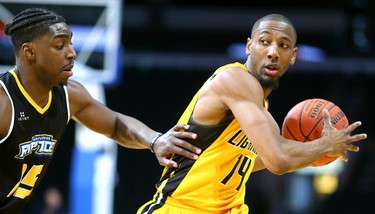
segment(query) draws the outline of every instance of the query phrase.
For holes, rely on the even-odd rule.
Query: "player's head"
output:
[[[295,46],[297,39],[297,33],[295,28],[293,24],[288,18],[283,15],[279,14],[270,14],[261,18],[255,22],[252,28],[251,33],[251,38],[255,37],[254,36],[254,34],[260,25],[261,22],[266,21],[274,21],[283,22],[291,26],[293,30],[294,38],[294,43],[293,45]]]
[[[10,36],[15,54],[18,55],[21,47],[24,43],[32,41],[37,38],[49,32],[50,30],[50,26],[57,23],[66,23],[66,20],[61,16],[52,11],[46,9],[40,8],[28,8],[15,16],[11,23],[7,24],[4,30],[5,34]]]
[[[288,69],[289,65],[294,64],[297,52],[297,48],[295,47],[297,34],[293,24],[285,16],[278,14],[270,14],[259,19],[253,26],[251,34],[251,38],[248,38],[246,49],[246,53],[248,56],[248,60],[246,64],[249,70],[259,81],[263,88],[268,89],[276,89],[279,84],[279,80]]]

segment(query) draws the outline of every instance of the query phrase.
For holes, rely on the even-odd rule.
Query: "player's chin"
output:
[[[66,86],[68,82],[68,79],[64,80],[63,80],[59,82],[59,85],[62,86]]]
[[[263,88],[267,88],[276,89],[279,87],[279,78],[274,77],[270,77],[269,76],[259,79],[259,81]]]

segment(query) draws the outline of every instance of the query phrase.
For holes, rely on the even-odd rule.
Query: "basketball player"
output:
[[[137,119],[113,111],[92,98],[86,89],[79,83],[68,78],[73,75],[74,60],[77,55],[71,44],[72,33],[64,18],[51,11],[37,8],[29,8],[16,15],[11,23],[7,24],[4,32],[11,37],[16,59],[16,67],[0,76],[0,213],[19,213],[39,184],[45,173],[66,126],[71,118],[93,130],[115,140],[124,147],[136,149],[150,149],[154,152],[160,164],[169,167],[176,167],[177,163],[169,159],[174,153],[191,158],[197,158],[198,148],[179,138],[196,138],[196,134],[189,132],[180,132],[187,129],[188,125],[177,125],[164,134],[154,131]]]
[[[197,133],[199,137],[191,142],[203,150],[196,161],[176,155],[172,159],[179,164],[179,168],[165,167],[160,180],[156,185],[157,191],[152,201],[148,202],[138,210],[138,214],[153,213],[221,213],[248,213],[250,208],[244,203],[245,185],[251,173],[265,168],[278,176],[310,165],[324,155],[333,156],[341,156],[342,160],[347,161],[346,151],[358,152],[359,148],[351,143],[367,138],[366,134],[358,134],[351,136],[351,132],[362,124],[357,121],[344,130],[337,130],[332,126],[328,112],[324,112],[324,121],[326,125],[320,139],[304,144],[283,138],[280,134],[280,130],[276,122],[268,110],[268,102],[267,98],[272,91],[278,87],[279,79],[287,70],[288,66],[295,62],[297,50],[296,45],[297,34],[291,22],[284,15],[272,14],[259,19],[252,28],[251,37],[247,39],[246,48],[247,61],[243,64],[237,62],[225,65],[217,69],[196,94],[178,122],[191,125],[189,131]]]

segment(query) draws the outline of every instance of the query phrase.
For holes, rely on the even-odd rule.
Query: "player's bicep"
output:
[[[88,105],[74,116],[73,119],[89,128],[94,131],[108,136],[112,135],[115,127],[116,113],[112,111],[106,107],[102,104],[95,100],[93,102]]]
[[[261,136],[267,135],[271,135],[273,133],[272,128],[265,110],[257,104],[253,102],[249,101],[241,100],[243,101],[238,101],[234,104],[231,105],[231,109],[235,117],[239,123],[244,132],[248,135],[249,139],[255,139],[252,141],[259,141]]]
[[[74,81],[69,81],[68,88],[70,108],[71,110],[71,115],[73,119],[91,129],[92,130],[102,134],[109,135],[113,134],[115,123],[116,113],[111,110],[101,103],[93,98],[86,89],[86,88],[79,83]]]

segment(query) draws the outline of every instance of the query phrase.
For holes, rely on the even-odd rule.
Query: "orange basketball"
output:
[[[348,125],[348,120],[346,116],[342,110],[338,106],[331,102],[323,99],[317,98],[305,100],[296,105],[289,111],[284,120],[282,127],[282,134],[285,138],[302,142],[306,142],[314,140],[320,138],[322,135],[323,125],[324,121],[323,116],[323,109],[327,109],[331,118],[331,122],[335,128],[340,129],[345,129]],[[339,157],[332,157],[324,156],[320,159],[311,165],[314,166],[322,166],[330,163]]]

